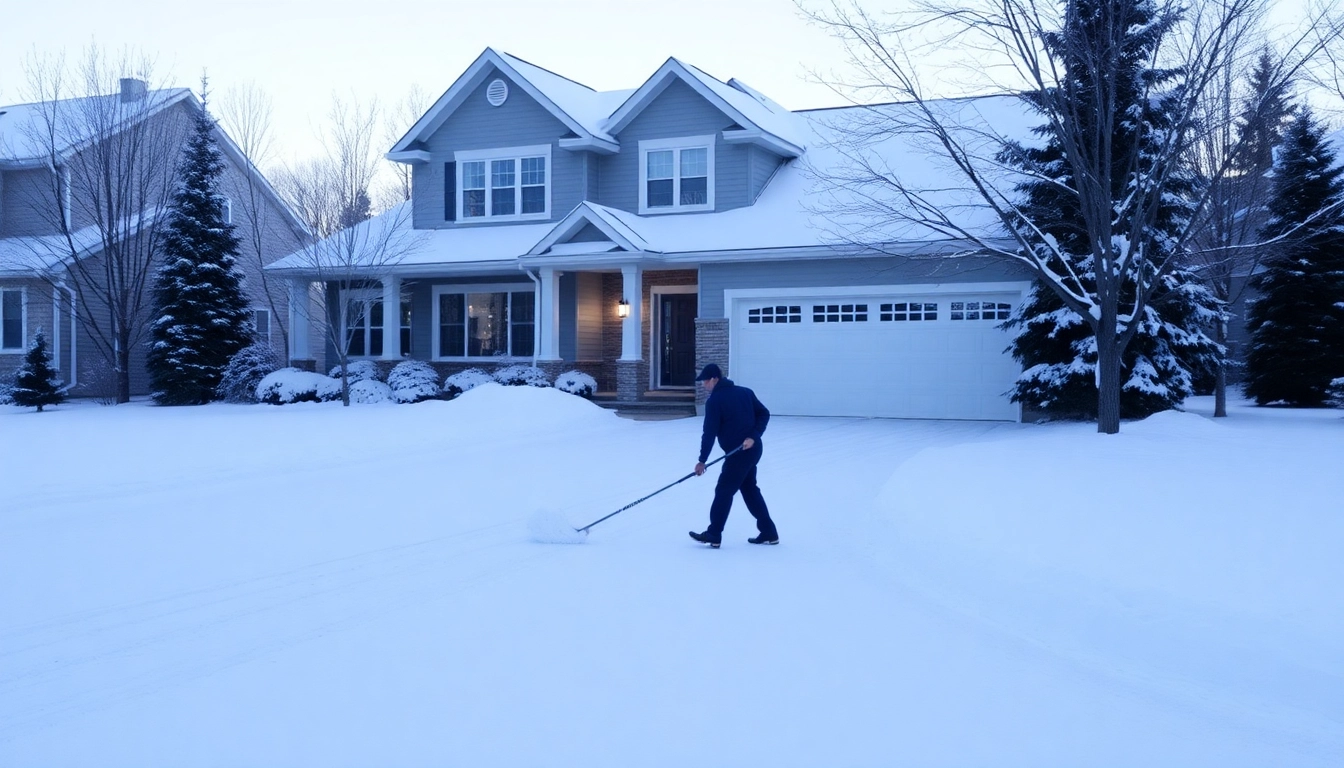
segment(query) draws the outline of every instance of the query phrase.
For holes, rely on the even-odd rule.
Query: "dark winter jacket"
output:
[[[716,437],[721,448],[726,452],[738,447],[749,437],[760,443],[770,416],[769,412],[759,401],[752,390],[745,387],[736,386],[731,379],[721,378],[710,394],[705,404],[704,424],[699,461],[706,462]]]

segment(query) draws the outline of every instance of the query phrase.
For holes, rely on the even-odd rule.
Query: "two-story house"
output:
[[[412,226],[422,237],[418,251],[368,271],[366,283],[346,287],[338,300],[399,307],[399,312],[360,312],[360,327],[341,330],[355,354],[389,361],[410,357],[433,362],[443,373],[484,364],[530,362],[553,373],[572,368],[588,371],[623,401],[661,390],[692,392],[697,367],[716,361],[779,414],[1016,420],[1021,412],[1006,396],[1020,368],[1005,352],[1008,336],[996,327],[1023,298],[1031,279],[1020,267],[980,258],[937,259],[939,249],[962,250],[880,222],[833,227],[848,215],[826,209],[836,192],[824,171],[843,159],[830,123],[846,110],[790,112],[740,81],[723,82],[672,58],[633,90],[599,92],[510,55],[486,49],[386,156],[413,168]],[[291,295],[305,296],[315,275],[293,256],[267,268],[292,280]],[[330,364],[302,344],[309,334],[295,332],[290,357],[297,363]],[[929,165],[930,159],[894,140],[889,162]]]
[[[156,261],[132,264],[107,259],[108,243],[143,236],[172,192],[172,175],[188,133],[192,115],[203,107],[189,89],[150,90],[144,81],[127,77],[116,94],[0,107],[0,379],[16,371],[39,329],[47,336],[54,363],[74,396],[114,396],[113,301],[106,281],[120,279],[142,307],[135,320],[141,331],[129,346],[129,394],[146,395],[150,386],[145,364]],[[289,298],[283,283],[270,291],[261,263],[291,252],[302,242],[303,227],[229,137],[219,128],[216,134],[227,164],[220,188],[227,197],[226,210],[245,245],[237,261],[245,276],[258,334],[283,355]],[[153,246],[142,246],[137,254],[154,254]]]

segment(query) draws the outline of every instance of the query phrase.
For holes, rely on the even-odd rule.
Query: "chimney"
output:
[[[147,95],[147,84],[144,80],[133,78],[120,78],[120,99],[122,103],[128,103],[141,100]]]

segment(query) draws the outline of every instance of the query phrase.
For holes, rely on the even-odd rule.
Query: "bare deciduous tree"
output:
[[[862,78],[855,89],[869,102],[876,92],[906,104],[900,109],[872,108],[850,126],[836,126],[847,139],[838,146],[851,162],[831,180],[847,191],[837,204],[838,214],[857,209],[870,219],[876,214],[964,247],[963,254],[987,254],[1024,264],[1090,326],[1097,345],[1098,432],[1112,434],[1120,430],[1121,357],[1163,276],[1186,259],[1194,221],[1184,223],[1171,242],[1155,241],[1164,196],[1181,181],[1192,146],[1206,127],[1200,107],[1259,29],[1264,6],[1259,0],[1196,0],[1178,8],[1160,1],[1153,8],[1160,22],[1147,66],[1180,71],[1178,85],[1161,86],[1155,78],[1135,103],[1165,101],[1163,125],[1125,150],[1112,142],[1133,114],[1117,98],[1123,70],[1122,39],[1133,32],[1122,24],[1098,24],[1095,16],[1079,13],[1076,0],[1058,3],[1029,0],[969,0],[954,5],[913,2],[903,12],[875,17],[857,3],[834,2],[828,10],[809,13],[842,40]],[[981,74],[1008,73],[1010,90],[1030,93],[1036,121],[1045,125],[1062,150],[1063,170],[1036,166],[1011,149],[1024,139],[982,119],[976,126],[961,122],[964,112],[932,97],[921,82],[920,58],[932,47],[973,51]],[[1017,188],[1028,181],[1055,186],[1077,211],[1078,240],[1086,244],[1085,253],[1071,253],[1025,210]],[[924,144],[943,161],[952,177],[907,179],[870,148],[896,134]],[[1121,0],[1097,0],[1088,6],[1098,13],[1119,17]],[[1090,264],[1096,281],[1084,280],[1070,268],[1082,258]],[[1206,184],[1219,182],[1231,163],[1225,161]]]
[[[393,147],[427,110],[432,101],[419,85],[412,85],[405,95],[385,117],[383,144],[385,148]],[[412,199],[412,166],[404,163],[393,163],[391,169],[392,181],[379,196],[387,207]]]
[[[287,271],[301,274],[321,286],[309,318],[321,328],[326,341],[334,349],[342,379],[342,402],[349,406],[348,368],[352,351],[349,330],[363,325],[378,302],[346,299],[345,292],[364,289],[385,277],[388,270],[419,247],[419,238],[412,228],[410,203],[403,203],[371,217],[369,192],[383,159],[374,146],[378,113],[376,105],[335,99],[320,142],[325,154],[280,172],[277,188],[312,235],[301,250],[289,258]],[[398,323],[399,307],[384,307],[383,322]]]
[[[24,202],[48,236],[27,238],[35,271],[51,284],[72,289],[77,299],[79,324],[116,375],[115,403],[129,401],[132,352],[143,347],[151,320],[151,284],[161,237],[162,215],[175,186],[176,166],[190,121],[171,108],[187,91],[149,89],[152,67],[146,59],[127,52],[114,60],[92,46],[76,66],[68,68],[63,57],[31,58],[27,64],[29,97],[37,114],[28,125],[26,141],[40,155],[41,181],[24,190]]]
[[[272,104],[268,96],[253,82],[229,90],[222,100],[221,119],[243,158],[245,169],[235,213],[245,226],[246,237],[242,246],[243,253],[255,269],[272,318],[282,317],[269,276],[263,267],[284,254],[275,253],[269,244],[280,229],[289,229],[288,223],[276,220],[282,215],[275,209],[261,170],[273,160],[273,137],[271,131]],[[289,331],[286,323],[273,323],[272,327],[279,325],[284,348],[289,348]]]

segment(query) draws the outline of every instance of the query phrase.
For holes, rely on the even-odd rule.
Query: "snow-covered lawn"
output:
[[[531,542],[526,521],[542,508],[582,526],[691,471],[697,447],[698,421],[630,422],[559,391],[485,385],[453,401],[390,406],[63,406],[42,414],[0,407],[0,765],[9,766],[693,766],[1340,766],[1344,748],[1344,412],[1235,408],[1229,420],[1208,419],[1209,402],[1125,426],[1118,437],[1097,436],[1092,426],[776,418],[767,431],[760,483],[781,530],[780,547],[751,547],[752,521],[738,502],[722,550],[702,548],[685,535],[705,526],[714,475],[688,481],[598,526],[581,546]]]

